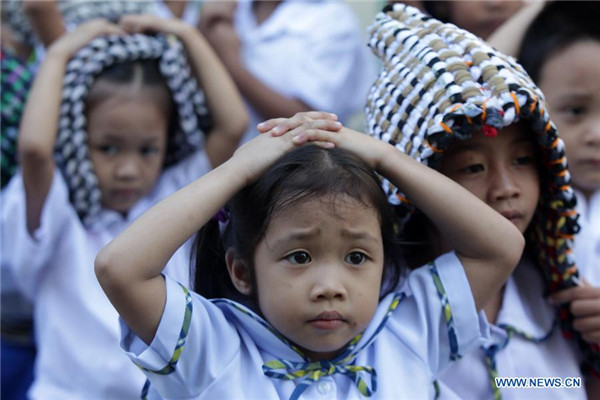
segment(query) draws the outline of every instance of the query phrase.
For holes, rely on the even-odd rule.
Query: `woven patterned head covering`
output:
[[[524,70],[513,58],[503,55],[472,34],[451,24],[444,24],[422,13],[418,9],[401,4],[388,6],[377,15],[371,27],[369,46],[383,64],[382,70],[369,92],[366,109],[369,134],[392,145],[417,160],[434,168],[438,168],[445,151],[454,140],[466,140],[477,130],[488,136],[496,136],[502,128],[522,120],[527,124],[539,147],[543,166],[540,199],[537,210],[528,230],[528,240],[545,277],[549,290],[554,291],[576,285],[578,273],[571,254],[572,240],[578,229],[574,193],[571,188],[563,144],[546,110],[544,96]],[[411,217],[412,205],[389,181],[384,181],[383,186],[391,203],[395,205],[402,223]],[[593,366],[600,366],[597,349],[579,341]],[[567,335],[575,333],[570,326],[567,309],[561,315]]]
[[[173,98],[177,119],[175,132],[169,132],[165,161],[165,166],[171,165],[186,157],[202,146],[204,135],[209,131],[211,122],[204,95],[192,74],[182,44],[175,38],[162,35],[151,36],[139,34],[132,35],[113,35],[94,39],[77,53],[68,63],[65,74],[55,155],[56,161],[64,176],[70,193],[70,200],[84,224],[89,223],[101,209],[101,195],[96,174],[91,163],[87,142],[88,136],[86,128],[85,100],[96,76],[108,67],[121,62],[151,59],[155,59]]]

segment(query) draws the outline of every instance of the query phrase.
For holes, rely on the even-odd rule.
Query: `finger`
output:
[[[570,309],[572,313],[575,317],[584,317],[589,316],[600,315],[600,301],[597,299],[582,299],[580,300],[575,300],[570,304]]]
[[[296,136],[304,132],[311,130],[325,131],[332,132],[338,132],[342,128],[342,124],[336,121],[330,120],[311,120],[304,123],[296,127],[289,131],[289,136]],[[273,129],[276,129],[279,125]]]
[[[326,149],[330,149],[335,147],[335,144],[331,142],[313,141],[315,142],[310,142],[310,144],[314,144],[322,148]]]
[[[594,331],[592,332],[587,332],[589,333],[582,334],[582,337],[586,342],[591,343],[600,343],[600,331]]]
[[[308,142],[330,142],[334,144],[334,145],[338,145],[336,134],[329,131],[322,130],[316,129],[309,129],[304,131],[303,131],[294,136],[292,140],[294,144],[302,144]]]
[[[553,294],[548,297],[549,301],[553,304],[561,304],[570,302],[575,300],[582,299],[587,299],[600,298],[600,288],[597,288],[589,286],[586,287],[582,286],[575,287],[569,288]]]
[[[279,124],[287,120],[287,118],[274,118],[262,122],[257,125],[257,130],[261,133],[265,133],[269,131]]]
[[[578,331],[582,333],[587,333],[591,332],[596,331],[600,332],[600,315],[594,315],[594,316],[575,318],[573,321],[573,327]]]
[[[338,118],[336,114],[322,111],[309,111],[302,114],[304,114],[308,117],[312,119],[324,119],[337,120]]]

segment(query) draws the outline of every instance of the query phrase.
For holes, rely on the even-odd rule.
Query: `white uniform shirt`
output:
[[[227,300],[207,300],[192,292],[187,301],[183,288],[170,278],[166,278],[167,292],[166,306],[153,342],[148,348],[123,322],[121,345],[134,362],[143,367],[155,390],[165,399],[289,399],[299,382],[269,377],[263,373],[263,363],[279,359],[294,362],[303,362],[302,357],[268,328],[266,322],[244,307]],[[371,399],[432,399],[435,395],[433,382],[438,371],[448,363],[452,354],[462,354],[481,344],[487,333],[487,325],[483,317],[477,313],[467,279],[461,264],[453,252],[436,259],[435,266],[425,266],[412,272],[398,291],[387,296],[381,301],[373,319],[356,346],[357,354],[354,365],[374,367],[377,375],[377,388]],[[353,380],[342,373],[335,373],[310,384],[301,395],[299,399],[364,399]],[[396,295],[404,296],[386,320],[386,315]],[[162,374],[148,371],[164,370],[167,365],[173,366],[173,372]],[[445,315],[442,302],[447,299],[451,311]],[[183,345],[183,350],[177,358],[175,348]],[[370,375],[363,373],[364,380],[370,385]],[[186,320],[190,324],[186,332]],[[435,276],[439,276],[436,287]]]
[[[484,346],[471,352],[458,361],[451,363],[440,376],[439,383],[441,394],[440,399],[482,400],[494,398],[486,363],[485,350],[496,344],[501,349],[507,339],[507,331],[499,326],[506,325],[517,329],[538,340],[546,339],[538,343],[527,339],[515,332],[505,348],[497,351],[494,358],[496,363],[498,377],[535,377],[552,378],[581,377],[580,365],[581,359],[573,342],[563,338],[557,319],[555,308],[548,303],[544,296],[542,276],[533,262],[522,261],[505,285],[503,302],[495,325],[490,325],[491,338]],[[581,388],[506,388],[500,389],[502,400],[538,399],[542,400],[559,399],[571,400],[587,399],[582,379]]]
[[[12,270],[16,283],[34,305],[35,336],[38,349],[35,367],[35,379],[29,394],[32,399],[49,400],[70,400],[93,399],[102,400],[137,399],[144,382],[144,376],[123,354],[119,347],[119,329],[118,314],[101,289],[94,273],[94,259],[99,250],[117,235],[136,218],[158,201],[209,170],[210,166],[204,152],[199,152],[163,172],[150,195],[138,202],[126,218],[111,210],[103,210],[89,229],[85,229],[69,202],[67,187],[61,173],[57,169],[41,215],[41,225],[32,238],[27,232],[25,216],[25,200],[22,177],[19,172],[2,193],[2,263]],[[189,282],[189,245],[179,250],[169,262],[165,273],[182,282]]]
[[[575,237],[574,242],[574,249],[575,261],[580,271],[581,276],[587,279],[589,283],[595,286],[600,286],[600,189],[592,195],[588,203],[581,193],[575,191],[577,198],[577,205],[576,209],[580,216],[578,220],[581,230]]]
[[[246,68],[265,85],[284,96],[300,100],[312,109],[336,113],[342,122],[346,122],[350,116],[363,109],[367,93],[376,76],[374,61],[368,49],[357,19],[350,7],[338,1],[283,1],[263,23],[257,26],[250,1],[239,1],[234,18],[234,25],[241,43],[242,60]],[[250,117],[248,129],[244,137],[245,142],[257,135],[256,125],[264,119],[246,102]]]

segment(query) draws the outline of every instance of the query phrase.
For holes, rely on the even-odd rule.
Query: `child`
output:
[[[307,121],[302,126],[279,137],[264,133],[241,147],[228,161],[149,210],[99,253],[94,267],[101,285],[127,325],[122,332],[122,345],[163,398],[315,398],[319,396],[354,399],[371,396],[396,399],[434,398],[432,379],[449,360],[477,345],[485,331],[476,314],[510,273],[525,240],[511,224],[454,182],[410,159],[391,146],[341,126],[328,113],[314,112],[293,117],[290,124]],[[399,269],[391,211],[373,168],[404,189],[434,222],[456,250],[411,273],[401,289],[397,289]],[[168,259],[200,227],[214,231],[215,221],[209,222],[231,197],[228,219],[222,210],[215,218],[227,221],[217,247],[211,241],[202,241],[196,271],[197,283],[208,278],[213,287],[226,287],[225,277],[253,309],[223,298],[210,301],[160,273]],[[293,149],[308,141],[320,146],[309,145]]]
[[[243,104],[232,82],[211,49],[195,29],[178,20],[162,20],[149,16],[128,16],[121,20],[120,27],[101,20],[86,23],[53,44],[40,68],[29,97],[20,130],[19,149],[21,168],[3,194],[2,223],[5,259],[22,291],[33,301],[38,349],[34,382],[28,397],[35,399],[57,398],[128,399],[137,397],[143,385],[143,375],[118,350],[118,315],[102,293],[93,272],[92,265],[98,250],[153,204],[227,159],[237,146],[247,122]],[[182,251],[168,264],[167,271],[186,283],[188,275],[188,257]],[[146,31],[161,32],[179,37],[187,50],[193,72],[206,95],[199,91],[190,71],[182,44],[172,36],[123,35]],[[207,107],[212,113],[213,127],[208,123]]]
[[[389,1],[389,3],[395,3],[399,2],[414,6],[436,18],[441,21],[454,24],[461,28],[466,30],[481,38],[486,39],[506,20],[519,10],[526,2],[518,0],[500,0],[472,1],[458,0],[448,1],[424,0],[422,1]]]
[[[565,150],[577,199],[577,208],[581,229],[575,242],[574,252],[581,274],[596,288],[583,288],[555,299],[561,302],[577,300],[571,306],[576,318],[581,317],[578,323],[585,339],[592,343],[600,343],[600,324],[585,318],[588,311],[578,309],[587,300],[594,300],[600,305],[600,249],[600,28],[597,19],[600,14],[600,4],[593,2],[579,2],[576,7],[564,2],[554,2],[546,4],[529,26],[522,40],[518,58],[522,65],[539,85],[546,96],[550,112],[565,143]]]
[[[198,27],[213,47],[234,79],[247,104],[250,120],[243,142],[257,135],[256,124],[263,120],[281,116],[290,117],[296,113],[313,109],[323,110],[335,113],[344,124],[362,108],[368,88],[375,76],[375,71],[362,36],[359,22],[348,4],[338,1],[208,1],[202,5]]]
[[[383,10],[373,26],[370,45],[383,62],[384,68],[369,95],[367,109],[370,133],[458,182],[513,223],[528,238],[528,247],[514,273],[500,292],[494,296],[484,311],[491,325],[491,336],[485,345],[450,366],[440,377],[441,398],[479,399],[486,398],[585,398],[584,387],[538,390],[498,389],[495,377],[579,377],[581,357],[562,335],[556,323],[556,311],[544,299],[546,290],[558,290],[576,282],[577,273],[570,254],[571,240],[577,228],[573,194],[564,156],[563,144],[547,114],[543,95],[519,65],[469,33],[426,16],[414,8],[396,5]],[[412,257],[422,262],[433,258],[449,247],[432,226],[423,239],[430,244],[428,258]],[[393,185],[385,184],[391,200],[402,210],[406,210],[406,200]],[[423,219],[416,214],[408,221],[407,234],[414,233],[415,224]]]

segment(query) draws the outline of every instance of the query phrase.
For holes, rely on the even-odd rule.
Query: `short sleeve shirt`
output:
[[[112,210],[103,210],[88,228],[83,225],[70,203],[67,186],[61,173],[56,169],[41,215],[41,225],[32,237],[27,230],[24,187],[20,171],[2,193],[1,219],[2,239],[1,265],[12,273],[13,282],[34,305],[35,340],[38,348],[36,358],[34,383],[28,395],[33,399],[137,399],[145,377],[120,351],[118,314],[100,287],[94,272],[94,260],[99,250],[127,227],[131,222],[154,204],[211,168],[204,152],[198,152],[164,171],[151,193],[136,204],[126,217]],[[173,278],[187,284],[189,280],[190,243],[175,253],[164,271]]]
[[[148,347],[122,322],[122,346],[132,360],[143,369],[152,384],[156,398],[175,399],[238,399],[289,399],[301,382],[265,376],[263,365],[274,360],[284,360],[294,363],[303,361],[302,356],[280,337],[268,323],[246,308],[229,300],[207,300],[196,294],[189,292],[166,276],[167,297],[165,309],[153,342]],[[357,352],[353,365],[373,367],[377,374],[374,398],[391,399],[433,399],[435,395],[434,380],[438,373],[451,359],[481,344],[487,333],[487,326],[476,310],[467,279],[461,264],[454,253],[447,253],[429,265],[412,272],[398,291],[387,296],[381,301],[374,317],[356,345]],[[354,381],[344,373],[334,373],[309,384],[301,394],[299,399],[359,399],[363,397]],[[364,375],[364,382],[371,383],[369,374]]]

